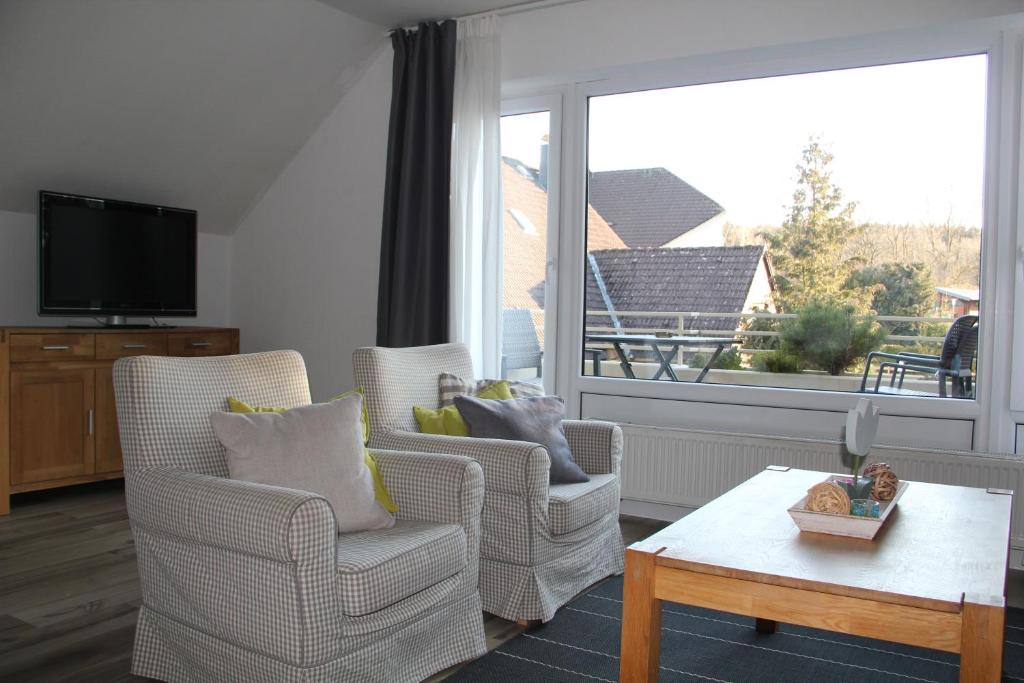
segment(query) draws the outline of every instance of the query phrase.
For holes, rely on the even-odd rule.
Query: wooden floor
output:
[[[58,490],[15,496],[11,516],[0,518],[0,683],[46,683],[52,681],[117,683],[121,681],[146,682],[129,674],[136,613],[140,600],[136,562],[120,480]],[[518,624],[484,614],[488,649],[493,649],[522,632]],[[648,536],[663,527],[665,523],[624,517],[621,523],[626,545]],[[1013,571],[1007,582],[1009,604],[1024,607],[1024,572]],[[433,676],[430,681],[440,681],[454,669]]]
[[[0,679],[3,683],[90,682],[147,681],[129,674],[135,620],[140,598],[135,554],[125,508],[121,480],[15,496],[10,517],[0,517]],[[488,649],[492,649],[522,632],[517,624],[485,614]],[[664,523],[624,518],[622,524],[626,544],[655,533]],[[430,680],[440,680],[452,672],[445,671]]]

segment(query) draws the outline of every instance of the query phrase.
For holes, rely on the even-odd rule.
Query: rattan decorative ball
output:
[[[849,515],[851,510],[851,501],[845,490],[835,482],[827,481],[815,485],[809,489],[805,505],[805,509],[810,511],[844,515]]]
[[[874,463],[864,468],[863,472],[864,476],[873,478],[874,482],[871,495],[872,498],[879,501],[887,501],[892,500],[896,493],[899,485],[899,480],[897,476],[887,463]]]

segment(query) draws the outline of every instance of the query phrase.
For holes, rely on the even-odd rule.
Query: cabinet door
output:
[[[10,436],[11,456],[11,484],[20,484],[44,481],[94,473],[94,442],[92,434],[94,422],[94,370],[35,370],[11,369],[11,432]]]
[[[121,449],[120,445],[113,385],[113,368],[100,368],[95,371],[95,473],[117,472],[123,469]]]
[[[188,333],[172,333],[168,335],[168,354],[172,356],[213,356],[228,355],[237,352],[230,332],[190,332]]]

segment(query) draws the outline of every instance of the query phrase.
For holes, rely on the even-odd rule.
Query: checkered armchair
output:
[[[385,483],[399,508],[393,529],[338,535],[331,506],[323,497],[308,492],[229,479],[224,452],[210,427],[209,414],[226,408],[226,396],[233,395],[251,404],[293,407],[311,402],[304,363],[297,352],[284,351],[225,357],[191,358],[134,357],[117,361],[113,372],[125,468],[128,511],[135,539],[143,598],[138,620],[132,670],[135,674],[165,681],[381,681],[419,681],[437,671],[486,652],[477,584],[483,480],[480,465],[465,456],[379,450],[374,452]]]
[[[371,445],[381,448],[465,455],[477,460],[483,469],[485,486],[480,557],[480,590],[484,610],[511,620],[551,620],[556,610],[593,582],[623,571],[624,548],[618,523],[622,434],[620,427],[608,422],[565,420],[562,424],[575,461],[591,476],[588,483],[549,485],[550,462],[546,449],[537,443],[419,434],[412,406],[437,408],[440,401],[438,375],[445,372],[468,378],[474,376],[469,349],[460,343],[408,348],[360,348],[353,353],[356,384],[364,388],[371,427]]]

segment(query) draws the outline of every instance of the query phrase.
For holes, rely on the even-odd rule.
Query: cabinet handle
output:
[[[88,433],[90,436],[94,435],[95,427],[95,410],[91,408],[88,412]]]
[[[191,341],[189,345],[193,348],[202,348],[211,346],[211,342],[207,341]]]
[[[142,349],[146,348],[146,344],[136,343],[130,344],[123,344],[122,347],[124,349]]]
[[[45,351],[63,351],[70,350],[71,347],[68,345],[45,345],[40,348]]]

